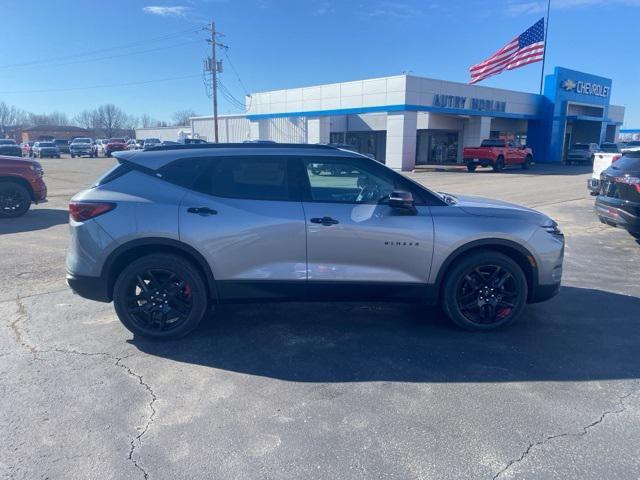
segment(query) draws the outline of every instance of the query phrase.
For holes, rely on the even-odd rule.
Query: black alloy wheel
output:
[[[31,197],[27,189],[23,186],[19,184],[10,182],[0,184],[0,218],[12,218],[21,216],[29,210],[31,203]]]
[[[173,338],[185,335],[194,329],[203,318],[207,305],[207,295],[204,283],[198,271],[187,260],[173,255],[157,254],[147,256],[133,262],[120,274],[114,287],[114,304],[119,318],[128,329],[134,333],[153,338]]]
[[[527,292],[527,282],[521,267],[510,258],[497,252],[491,252],[473,254],[457,263],[447,278],[444,286],[443,305],[445,311],[456,324],[464,328],[476,330],[488,330],[504,326],[514,321],[521,313],[526,302]]]

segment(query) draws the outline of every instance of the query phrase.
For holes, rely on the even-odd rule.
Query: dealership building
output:
[[[502,138],[530,145],[536,162],[561,162],[570,145],[580,142],[603,142],[617,140],[624,117],[624,107],[611,105],[612,79],[558,67],[545,80],[544,95],[521,92],[405,75],[256,93],[246,96],[246,114],[219,116],[219,138],[221,142],[241,142],[247,140],[271,140],[287,143],[340,143],[353,145],[360,152],[373,155],[376,159],[397,170],[412,170],[416,165],[461,163],[463,147],[479,145],[484,138]],[[191,135],[213,141],[213,117],[207,116],[191,118]],[[138,136],[150,136],[151,131],[140,131]]]

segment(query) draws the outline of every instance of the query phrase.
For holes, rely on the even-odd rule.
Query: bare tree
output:
[[[28,114],[24,111],[19,109],[14,106],[9,106],[4,102],[0,102],[0,132],[2,135],[6,134],[7,128],[17,126],[28,124],[27,120]]]
[[[119,107],[112,104],[104,104],[106,105],[99,106],[96,111],[98,120],[98,126],[104,133],[107,138],[111,138],[120,130],[128,127],[127,116]]]
[[[70,123],[66,114],[62,112],[57,111],[47,114],[39,114],[29,113],[29,123],[33,125],[68,125]]]
[[[75,124],[83,128],[88,129],[95,129],[99,128],[99,119],[98,115],[97,110],[93,109],[89,109],[81,112],[76,115],[73,120]]]
[[[140,118],[139,121],[139,125],[143,128],[149,128],[154,126],[158,122],[155,120],[147,114],[143,114]]]
[[[172,116],[173,124],[178,126],[189,125],[191,116],[192,117],[198,116],[195,111],[187,109],[175,112]]]

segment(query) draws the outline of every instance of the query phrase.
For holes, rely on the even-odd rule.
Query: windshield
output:
[[[121,139],[116,138],[114,139],[109,139],[109,143],[125,143],[125,140],[120,138]]]
[[[155,138],[149,138],[144,140],[145,143],[161,143],[159,139]]]
[[[41,147],[54,147],[56,146],[55,143],[51,142],[40,142],[39,145]]]
[[[15,145],[15,141],[13,140],[7,139],[3,139],[1,140],[0,141],[0,145]]]
[[[481,143],[481,147],[504,147],[505,145],[505,141],[500,139],[492,139],[488,140],[483,140]]]
[[[91,143],[91,139],[87,138],[78,138],[73,140],[73,143]]]
[[[606,143],[601,145],[601,149],[606,152],[616,152],[618,151],[618,147],[617,144],[611,143]]]
[[[640,141],[631,141],[626,144],[627,147],[636,147],[640,146]]]
[[[589,149],[589,145],[587,144],[574,144],[572,148],[574,150],[587,150]]]

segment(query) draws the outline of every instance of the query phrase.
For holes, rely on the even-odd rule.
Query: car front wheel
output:
[[[496,160],[493,167],[494,172],[501,172],[504,168],[504,157],[500,156],[499,156]]]
[[[447,276],[443,286],[442,297],[442,305],[446,314],[457,326],[470,330],[490,330],[505,326],[513,322],[521,315],[527,300],[527,283],[525,275],[517,263],[507,256],[495,251],[487,251],[470,254],[457,262]]]
[[[472,164],[467,164],[467,170],[470,172],[475,172],[476,169],[476,165]]]
[[[175,338],[185,336],[197,327],[204,316],[208,305],[208,297],[205,284],[198,270],[187,260],[178,256],[167,254],[153,254],[138,259],[126,267],[118,277],[115,283],[113,297],[116,313],[126,328],[135,334],[158,339]]]
[[[0,218],[12,218],[21,216],[29,210],[31,203],[31,197],[27,189],[23,186],[19,184],[11,182],[8,182],[0,184]]]

